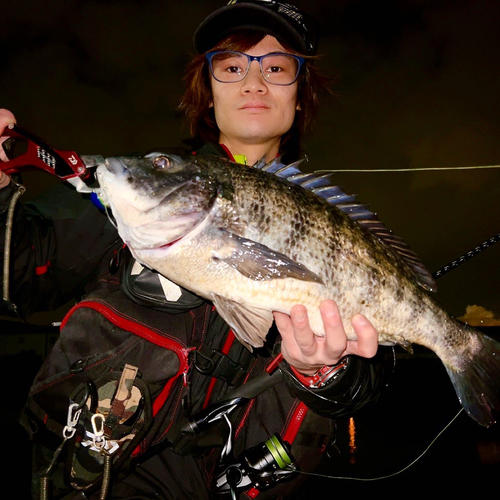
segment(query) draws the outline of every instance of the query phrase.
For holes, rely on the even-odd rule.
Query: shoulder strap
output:
[[[133,259],[127,250],[122,273],[122,287],[124,292],[131,300],[137,304],[174,314],[185,313],[206,303],[203,299],[172,282],[158,273],[143,266]]]

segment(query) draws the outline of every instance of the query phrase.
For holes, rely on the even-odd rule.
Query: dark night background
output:
[[[463,167],[500,164],[500,29],[500,4],[495,0],[458,0],[324,1],[295,3],[319,19],[322,37],[319,49],[321,70],[336,80],[334,96],[323,95],[319,124],[304,143],[310,161],[303,169],[385,169]],[[0,73],[0,106],[13,110],[20,124],[34,132],[56,148],[74,150],[81,154],[119,154],[149,150],[159,145],[177,146],[188,134],[177,108],[183,89],[183,67],[193,53],[191,36],[198,23],[214,9],[225,4],[221,1],[93,1],[63,0],[48,2],[18,2],[3,10],[0,19],[0,37],[2,41],[2,69]],[[378,213],[381,220],[414,249],[431,272],[500,232],[500,169],[402,172],[338,173],[335,180]],[[440,279],[437,298],[453,316],[463,315],[467,305],[480,304],[500,319],[499,244]],[[53,181],[43,174],[31,173],[23,178],[29,189],[25,199],[35,196],[43,183]]]
[[[319,67],[336,81],[333,95],[323,95],[318,125],[303,143],[310,159],[304,170],[373,169],[373,173],[343,172],[335,175],[336,182],[371,206],[383,222],[414,249],[431,273],[500,231],[500,169],[414,171],[381,173],[375,170],[451,168],[500,164],[500,3],[496,0],[323,0],[294,2],[319,20],[322,34]],[[191,35],[205,15],[223,5],[223,1],[74,0],[38,2],[20,0],[2,9],[0,17],[1,60],[0,81],[0,106],[12,110],[20,123],[56,148],[87,154],[110,155],[149,150],[157,146],[177,146],[188,135],[177,107],[183,90],[182,69],[193,54]],[[456,399],[441,367],[419,365],[421,380],[404,364],[394,390],[402,389],[401,406],[410,408],[403,415],[382,404],[371,418],[382,429],[389,429],[390,442],[400,441],[394,449],[384,440],[389,434],[368,433],[366,446],[381,455],[366,457],[366,476],[390,473],[411,461],[458,410]],[[498,469],[498,429],[492,437],[463,415],[452,434],[438,442],[431,455],[404,477],[417,490],[445,475],[439,486],[449,493],[461,493],[460,485],[469,474],[480,488]],[[454,317],[464,315],[467,305],[479,305],[489,310],[500,325],[500,247],[499,243],[438,280],[438,300]],[[495,446],[495,461],[488,475],[471,473],[480,447]],[[25,173],[26,201],[55,181],[44,174]],[[341,482],[327,483],[333,492],[361,492],[363,487]],[[423,430],[422,423],[433,420],[432,409],[439,404],[449,405],[448,413]],[[387,493],[393,483],[370,483],[370,492]],[[337,465],[339,475],[352,473],[346,464]],[[47,322],[49,317],[43,315],[32,318],[35,323]],[[436,388],[430,395],[425,383]],[[402,452],[404,441],[411,444]]]

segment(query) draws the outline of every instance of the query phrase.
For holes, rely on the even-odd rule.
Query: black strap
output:
[[[202,431],[210,427],[210,433],[227,432],[227,428],[224,424],[221,429],[217,424],[222,421],[214,418],[220,413],[226,412],[244,404],[261,393],[283,380],[283,374],[279,368],[271,374],[264,372],[259,375],[245,384],[236,387],[226,393],[223,400],[218,401],[191,417],[181,419],[174,424],[167,433],[167,439],[172,443],[171,450],[181,455],[186,455],[194,452],[199,445],[198,438]]]
[[[227,383],[232,386],[237,386],[241,385],[249,372],[239,363],[235,361],[220,351],[213,349],[206,345],[202,345],[198,350],[194,351],[194,366],[197,371],[204,375],[215,377]]]
[[[283,378],[282,370],[278,368],[271,374],[265,371],[245,384],[234,388],[225,394],[225,400],[236,398],[246,398],[251,399],[280,382]]]

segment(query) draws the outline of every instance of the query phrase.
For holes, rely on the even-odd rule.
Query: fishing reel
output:
[[[299,469],[290,451],[290,446],[277,433],[266,441],[251,448],[242,453],[237,459],[224,463],[216,477],[215,484],[216,494],[222,494],[231,493],[232,498],[236,498],[236,492],[253,487],[263,490],[269,489],[278,483],[294,478],[300,469]]]
[[[236,458],[233,453],[234,431],[229,415],[246,403],[258,394],[283,378],[281,370],[275,370],[272,375],[266,373],[231,391],[226,395],[227,399],[215,403],[179,424],[179,429],[171,432],[176,436],[173,440],[172,447],[173,451],[182,455],[190,452],[190,441],[203,431],[208,430],[213,423],[225,421],[228,431],[225,445],[222,451],[215,477],[214,486],[216,494],[221,495],[231,494],[232,500],[236,499],[239,491],[246,490],[253,487],[262,490],[268,489],[283,481],[294,478],[300,470],[291,453],[289,444],[276,434],[265,441],[243,452]]]

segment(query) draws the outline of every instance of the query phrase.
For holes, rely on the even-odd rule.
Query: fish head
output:
[[[161,153],[152,153],[144,156],[124,156],[107,158],[97,169],[97,177],[100,188],[100,197],[107,208],[111,211],[121,238],[132,250],[151,249],[163,247],[181,239],[189,233],[206,218],[217,194],[217,185],[207,169],[195,159],[181,157],[176,155]]]

